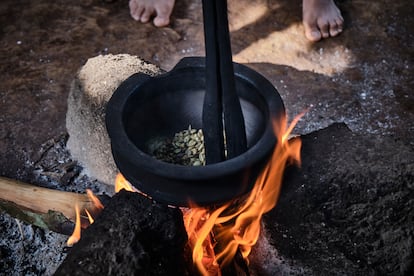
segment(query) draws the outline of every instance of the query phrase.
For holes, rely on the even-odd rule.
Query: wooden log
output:
[[[11,179],[0,177],[0,208],[10,214],[10,215],[28,223],[57,232],[65,234],[69,234],[70,231],[66,225],[71,222],[75,221],[75,204],[77,204],[81,210],[87,209],[93,211],[95,207],[93,201],[85,194],[81,194],[50,189],[36,186]]]

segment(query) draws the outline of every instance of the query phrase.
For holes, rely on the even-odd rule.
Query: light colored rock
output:
[[[68,104],[66,118],[66,127],[69,134],[69,138],[67,146],[73,158],[79,162],[84,168],[83,173],[89,176],[107,184],[113,184],[117,171],[111,152],[110,143],[105,124],[105,109],[106,105],[113,93],[120,84],[131,75],[135,73],[140,72],[153,76],[161,73],[161,70],[156,66],[145,62],[138,57],[125,54],[107,55],[90,58],[80,70],[72,83],[68,99]]]

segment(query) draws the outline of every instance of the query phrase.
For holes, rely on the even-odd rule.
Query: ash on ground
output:
[[[62,263],[66,256],[66,243],[68,236],[60,234],[25,223],[12,217],[6,213],[0,210],[0,275],[53,275],[58,266]],[[71,157],[66,148],[66,143],[68,135],[65,133],[44,143],[39,151],[27,165],[27,170],[32,172],[33,185],[36,185],[52,189],[74,192],[85,193],[86,189],[90,189],[96,194],[112,195],[114,191],[113,187],[101,183],[82,174],[82,168]]]
[[[42,229],[22,222],[10,216],[6,213],[0,211],[0,275],[52,275],[59,265],[65,259],[66,255],[64,248],[67,236],[55,233],[51,231]]]

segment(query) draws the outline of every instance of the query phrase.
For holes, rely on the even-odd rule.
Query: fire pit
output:
[[[285,111],[281,97],[271,83],[258,73],[240,64],[234,64],[236,89],[240,102],[246,128],[247,151],[236,157],[225,161],[204,166],[184,166],[161,161],[152,156],[151,149],[153,142],[170,137],[190,126],[196,129],[202,129],[202,113],[205,90],[205,59],[197,57],[183,58],[169,73],[154,77],[143,74],[135,74],[122,83],[113,95],[107,106],[106,124],[111,141],[112,150],[115,162],[121,172],[136,188],[158,201],[178,206],[187,206],[191,202],[200,206],[223,203],[242,195],[251,190],[257,175],[273,150],[276,140],[272,127],[272,119],[281,116]]]

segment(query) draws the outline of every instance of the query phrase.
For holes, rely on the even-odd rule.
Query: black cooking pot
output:
[[[205,58],[189,57],[181,60],[170,72],[154,77],[139,73],[133,75],[123,82],[114,93],[106,108],[106,124],[111,143],[112,151],[115,162],[120,171],[131,184],[157,201],[177,206],[188,206],[190,202],[202,206],[214,204],[220,204],[245,194],[250,191],[258,174],[274,149],[276,140],[272,127],[272,120],[284,114],[285,110],[281,97],[268,80],[248,67],[234,63],[236,87],[240,101],[245,122],[248,148],[246,152],[234,158],[225,161],[204,166],[187,166],[168,163],[155,159],[150,153],[150,143],[164,137],[173,137],[175,133],[187,129],[190,124],[193,129],[202,129],[202,112],[205,89]]]

